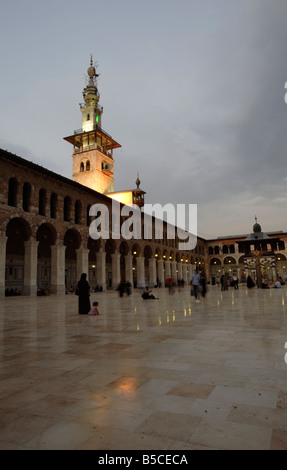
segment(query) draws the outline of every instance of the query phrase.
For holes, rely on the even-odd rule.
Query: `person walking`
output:
[[[193,273],[192,277],[192,281],[191,281],[193,289],[193,294],[195,298],[195,302],[198,303],[200,302],[199,297],[200,278],[200,275],[197,269],[196,269],[195,273]]]
[[[234,290],[238,290],[238,278],[235,273],[234,275],[233,273],[232,281],[234,289]]]
[[[81,314],[87,314],[89,313],[91,309],[90,300],[90,286],[87,280],[87,275],[86,273],[82,273],[81,277],[77,285],[78,301],[78,313]]]

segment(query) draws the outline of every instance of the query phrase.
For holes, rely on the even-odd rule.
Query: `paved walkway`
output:
[[[248,290],[242,285],[238,291],[221,292],[218,287],[210,287],[206,298],[196,305],[187,287],[170,296],[167,289],[154,290],[160,299],[143,301],[137,291],[127,298],[119,298],[116,292],[93,294],[91,299],[99,301],[100,316],[90,317],[77,315],[77,297],[73,295],[30,298],[26,296],[0,299],[0,449],[140,449],[144,450],[231,449],[287,449],[287,365],[285,361],[287,334],[287,288],[264,290]]]

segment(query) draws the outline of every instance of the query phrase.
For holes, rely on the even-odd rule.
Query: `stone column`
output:
[[[205,269],[206,281],[210,281],[210,286],[211,284],[211,278],[210,263],[208,259],[207,260],[207,261],[205,265]],[[215,278],[215,282],[216,284],[216,279],[218,275],[218,273],[216,273]]]
[[[156,273],[156,259],[154,258],[150,258],[149,261],[149,282],[151,287],[153,287],[157,284]]]
[[[89,270],[89,263],[88,261],[89,249],[81,248],[75,250],[76,252],[77,260],[76,265],[77,263],[77,279],[79,280],[81,276],[82,273],[86,273],[88,278]]]
[[[171,277],[170,261],[171,260],[165,260],[165,281],[166,279]]]
[[[190,284],[192,277],[192,265],[189,263],[187,263],[187,268],[188,272],[187,277],[187,283]]]
[[[183,273],[182,266],[183,268],[182,262],[178,262],[177,264],[178,270],[177,276],[178,280],[182,280],[183,278]]]
[[[32,296],[37,294],[37,273],[38,251],[38,246],[39,242],[31,238],[29,240],[24,242],[25,249],[24,264],[24,276],[23,295],[28,295]]]
[[[185,284],[188,283],[187,272],[187,263],[184,263],[182,266],[182,276],[185,283]]]
[[[162,287],[164,287],[165,283],[164,274],[164,264],[162,259],[158,259],[157,262],[158,272],[158,276],[159,282],[160,282]]]
[[[144,257],[140,256],[139,255],[136,259],[137,265],[137,286],[140,287],[145,287],[146,281],[145,283],[145,278],[144,261]]]
[[[111,255],[112,259],[112,288],[115,289],[117,288],[120,282],[120,254],[117,252],[115,252],[115,253]]]
[[[97,261],[96,265],[97,273],[97,281],[98,285],[102,287],[103,291],[107,290],[106,289],[106,255],[105,250],[104,252],[102,247],[99,252],[96,253]]]
[[[133,287],[133,267],[132,263],[133,257],[131,253],[127,253],[129,254],[125,255],[125,279],[126,281],[131,283],[132,289]]]
[[[51,293],[56,294],[65,294],[65,252],[66,248],[63,244],[51,245]]]
[[[176,268],[177,264],[176,261],[171,261],[171,276],[176,283],[177,279],[177,275]]]
[[[5,275],[6,257],[6,246],[8,237],[0,235],[0,240],[0,297],[6,296],[5,295]]]

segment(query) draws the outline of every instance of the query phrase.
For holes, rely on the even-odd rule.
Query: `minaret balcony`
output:
[[[78,135],[83,133],[95,131],[98,131],[104,134],[108,137],[112,139],[112,137],[98,125],[96,124],[95,126],[90,129],[86,130],[84,128],[78,129],[74,131],[74,135]]]

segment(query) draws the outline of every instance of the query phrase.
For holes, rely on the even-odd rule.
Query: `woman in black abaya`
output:
[[[90,301],[90,286],[86,278],[87,278],[87,274],[83,273],[77,285],[78,291],[78,313],[81,314],[88,314],[91,308]]]

